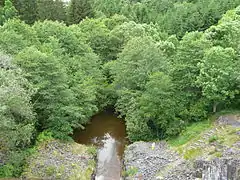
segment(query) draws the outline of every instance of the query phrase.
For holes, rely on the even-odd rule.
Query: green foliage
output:
[[[239,68],[240,18],[239,7],[233,10],[238,4],[238,0],[196,0],[192,1],[162,0],[143,1],[117,0],[72,0],[68,5],[59,0],[35,1],[24,0],[14,1],[6,0],[5,4],[0,0],[0,38],[0,118],[0,152],[6,154],[3,167],[0,171],[2,176],[20,176],[24,163],[25,155],[12,155],[17,152],[21,154],[26,147],[30,146],[32,141],[35,137],[35,129],[40,133],[36,142],[44,142],[53,138],[69,139],[75,128],[81,127],[87,123],[92,115],[108,106],[114,106],[121,116],[125,117],[128,136],[131,141],[169,138],[169,142],[177,146],[184,144],[192,139],[203,130],[208,129],[211,123],[204,121],[212,111],[212,106],[214,112],[226,108],[238,108],[240,104],[240,79]],[[188,159],[198,154],[198,150],[186,154]],[[19,12],[19,19],[15,19],[17,15],[16,8]],[[171,136],[175,136],[181,135],[173,140]],[[29,26],[20,20],[33,25]],[[224,14],[229,9],[233,9]]]
[[[217,104],[229,98],[234,98],[235,93],[238,93],[237,89],[234,89],[234,85],[236,80],[235,77],[236,77],[235,73],[237,73],[236,69],[236,63],[235,65],[236,58],[235,51],[231,48],[223,48],[218,46],[212,48],[207,51],[201,63],[199,63],[200,69],[200,74],[197,79],[197,82],[202,89],[203,96],[204,96],[208,99],[214,103],[213,111],[216,112]]]
[[[155,39],[159,39],[160,35],[154,25],[147,25],[137,24],[134,22],[126,22],[129,21],[122,16],[118,16],[116,15],[110,18],[88,19],[83,20],[78,26],[81,31],[86,39],[86,42],[89,44],[96,54],[98,54],[103,62],[107,62],[112,60],[116,60],[118,55],[122,50],[123,46],[131,39],[135,37],[146,36],[148,35],[153,37]]]
[[[218,140],[218,136],[214,135],[212,136],[208,139],[209,143],[212,143]]]
[[[183,38],[178,47],[177,52],[174,57],[173,62],[174,60],[174,67],[173,65],[172,75],[177,84],[179,89],[183,89],[188,92],[191,93],[194,89],[196,79],[199,73],[199,69],[197,65],[201,60],[204,56],[205,50],[211,47],[211,42],[205,39],[204,34],[201,32],[190,32],[192,33],[187,33]]]
[[[35,23],[33,27],[36,32],[40,42],[46,45],[46,43],[50,43],[51,45],[53,39],[51,38],[55,38],[54,41],[58,41],[53,43],[57,44],[58,43],[60,47],[58,47],[57,47],[60,50],[59,48],[61,48],[62,53],[63,53],[70,56],[76,55],[80,55],[84,53],[90,52],[90,48],[81,40],[79,39],[78,34],[74,31],[69,30],[67,26],[62,23],[49,21],[43,21],[45,22],[41,22]],[[57,48],[56,47],[50,47],[50,51],[55,51],[58,50],[53,48]]]
[[[120,25],[115,27],[112,31],[111,34],[117,37],[119,40],[121,44],[121,46],[126,45],[128,41],[132,39],[132,38],[139,37],[149,36],[155,40],[160,40],[161,38],[161,33],[159,33],[155,26],[151,24],[150,25],[144,24],[137,24],[137,23],[133,21],[128,21],[130,22],[125,22]]]
[[[216,23],[227,10],[235,8],[239,4],[238,0],[198,0],[194,1],[160,0],[142,1],[120,0],[72,0],[68,2],[60,0],[43,0],[45,1],[37,0],[13,0],[14,5],[18,11],[21,19],[30,24],[37,20],[52,20],[63,21],[69,24],[77,24],[87,17],[110,17],[117,14],[126,16],[129,19],[138,23],[146,23],[148,24],[153,23],[158,25],[160,30],[170,34],[175,34],[179,37],[183,37],[186,32],[198,30],[204,30]],[[4,5],[4,1],[0,1],[0,6]]]
[[[24,21],[28,24],[33,24],[37,19],[37,0],[14,0],[13,2],[19,14],[19,18]]]
[[[46,20],[61,21],[66,21],[67,19],[66,12],[66,8],[63,1],[61,0],[47,0],[41,1],[43,0],[37,0],[37,9],[35,10],[37,15],[37,19],[42,21]]]
[[[99,58],[91,51],[90,47],[80,40],[81,36],[76,28],[72,33],[65,25],[60,23],[47,21],[36,23],[32,28],[18,20],[11,20],[1,27],[1,34],[0,47],[5,51],[12,54],[17,54],[16,59],[14,62],[24,70],[25,77],[32,83],[36,93],[31,98],[34,105],[34,109],[37,114],[38,122],[37,124],[39,129],[51,129],[55,137],[67,138],[72,132],[72,127],[78,127],[82,124],[86,123],[91,116],[97,112],[97,98],[100,92],[100,85],[104,83],[104,79],[100,70]]]
[[[34,125],[35,123],[35,116],[31,102],[31,96],[34,92],[32,86],[23,76],[23,72],[19,68],[12,64],[12,57],[0,52],[0,108],[0,115],[1,119],[0,124],[0,153],[4,155],[2,160],[4,164],[0,168],[0,177],[18,177],[21,173],[24,167],[25,162],[25,158],[28,154],[28,151],[20,151],[30,145],[34,137],[35,129]]]
[[[95,11],[97,15],[102,13],[106,16],[109,17],[115,14],[121,14],[123,8],[127,6],[128,1],[120,0],[95,0],[93,1],[94,3],[93,2],[94,11]]]
[[[154,133],[156,137],[162,138],[166,135],[168,136],[172,136],[176,135],[180,132],[184,122],[177,118],[177,113],[178,109],[176,107],[177,103],[176,99],[172,99],[174,92],[173,85],[169,77],[163,73],[159,73],[152,74],[149,81],[145,86],[146,90],[145,91],[140,98],[140,108],[139,110],[142,118],[146,120],[148,125]]]
[[[158,45],[150,36],[147,36],[143,38],[134,38],[130,41],[127,44],[124,48],[123,52],[119,56],[118,60],[114,66],[113,72],[116,86],[118,90],[126,88],[132,90],[140,90],[144,89],[144,87],[148,79],[148,75],[155,72],[160,71],[167,71],[167,65],[166,60],[161,50]]]
[[[29,81],[33,83],[34,87],[37,91],[35,95],[32,100],[34,103],[34,110],[38,113],[39,125],[44,129],[51,129],[55,135],[62,138],[66,135],[71,133],[72,130],[71,125],[77,119],[71,119],[71,114],[67,111],[71,110],[71,106],[70,102],[74,101],[72,93],[68,88],[67,81],[67,76],[65,71],[62,65],[58,62],[56,57],[43,53],[32,47],[29,47],[18,54],[16,59],[16,63],[27,72],[26,77]],[[48,68],[48,70],[45,69]]]
[[[202,59],[206,50],[211,47],[211,42],[207,40],[202,32],[192,32],[186,34],[177,46],[177,51],[172,58],[173,64],[171,72],[172,79],[178,91],[176,94],[182,107],[181,113],[181,117],[186,121],[198,121],[202,119],[206,116],[208,105],[205,99],[201,98],[201,91],[196,85],[196,81],[199,74],[199,69],[198,64]]]
[[[16,17],[17,13],[17,11],[14,6],[11,0],[5,0],[4,7],[3,6],[4,17],[6,21],[9,19],[11,19],[15,17]]]
[[[53,136],[52,132],[46,131],[44,131],[40,133],[37,137],[36,141],[39,146],[41,143],[47,142],[53,139]]]
[[[124,177],[133,177],[135,174],[136,176],[136,174],[138,171],[139,170],[135,167],[130,167],[130,168],[122,173]]]
[[[17,13],[18,13],[11,0],[5,0],[4,7],[2,8],[0,7],[1,10],[0,13],[1,11],[0,16],[0,25],[4,24],[4,22],[10,20],[8,19],[12,19],[16,17],[17,17]]]
[[[0,178],[9,177],[13,177],[13,172],[14,168],[11,164],[7,164],[5,165],[0,167]]]
[[[8,159],[6,163],[4,165],[0,166],[0,178],[18,177],[20,176],[24,169],[26,165],[26,161],[29,156],[36,152],[37,151],[33,148],[27,148],[29,149],[25,149],[16,151],[12,151],[8,153]]]
[[[110,34],[110,31],[105,24],[101,19],[85,19],[79,24],[79,28],[84,35],[86,39],[87,42],[96,54],[98,54],[104,63],[105,62],[114,59],[114,56],[116,56],[116,53],[113,52],[118,51],[116,52],[120,51],[116,48],[116,44],[114,44],[114,37],[112,37],[108,34]]]
[[[12,59],[8,56],[1,53],[0,60],[1,67],[0,72],[0,108],[1,106],[0,112],[1,120],[0,124],[1,146],[0,150],[7,151],[25,147],[30,144],[34,130],[35,119],[31,103],[29,102],[31,101],[30,97],[33,93],[31,85],[23,76],[21,70],[12,66]]]
[[[134,21],[138,23],[154,23],[158,24],[160,30],[171,34],[175,34],[179,37],[183,37],[186,32],[194,31],[199,30],[204,30],[217,23],[218,20],[221,19],[221,15],[227,11],[227,10],[235,8],[239,4],[238,0],[198,0],[194,1],[160,0],[143,1],[119,0],[94,0],[93,6],[95,11],[98,16],[105,16],[109,17],[115,14],[121,14]]]
[[[31,99],[34,105],[34,109],[37,114],[39,129],[51,129],[55,137],[66,138],[72,133],[72,128],[78,127],[82,124],[86,123],[91,116],[97,112],[97,98],[100,91],[99,86],[105,81],[100,70],[99,58],[91,51],[90,47],[80,40],[77,31],[72,32],[64,25],[60,23],[47,21],[37,23],[31,28],[18,20],[12,20],[0,27],[3,34],[1,34],[2,38],[0,42],[0,47],[11,54],[17,54],[16,59],[14,62],[24,70],[26,78],[32,83],[36,93]],[[14,36],[19,38],[13,39]],[[34,47],[29,47],[33,45]]]
[[[126,116],[126,129],[128,133],[128,137],[130,141],[134,142],[135,141],[143,140],[145,141],[149,141],[157,137],[155,135],[151,130],[150,126],[148,126],[147,121],[141,117],[141,114],[139,113],[141,112],[134,110],[139,108],[136,103],[132,105],[131,105],[128,110]]]
[[[32,30],[33,29],[23,22],[19,21],[21,20],[12,19],[14,20],[10,20],[2,26],[0,28],[0,49],[1,49],[10,54],[16,55],[14,54],[16,54],[25,48],[32,45],[38,45],[39,43],[37,39],[36,32]]]
[[[88,146],[87,153],[89,153],[91,155],[96,156],[97,155],[97,151],[96,147],[92,146],[90,146],[89,148]],[[94,162],[95,164],[95,161]],[[94,166],[95,166],[95,165],[94,164]]]
[[[151,139],[154,135],[162,138],[165,134],[166,127],[169,122],[168,120],[161,122],[160,117],[158,114],[162,110],[153,112],[158,104],[160,102],[163,102],[162,106],[171,111],[170,107],[174,104],[168,104],[164,105],[164,101],[160,100],[164,96],[164,92],[159,91],[159,101],[156,98],[156,92],[158,93],[157,87],[163,87],[163,91],[167,91],[165,88],[170,84],[168,79],[161,72],[150,78],[150,83],[147,84],[150,75],[159,72],[159,71],[168,72],[168,66],[163,52],[159,46],[151,37],[148,36],[143,38],[134,38],[128,42],[116,63],[112,64],[111,68],[114,79],[113,85],[114,84],[120,99],[117,100],[117,108],[122,114],[126,116],[128,135],[131,141],[139,140],[143,140]],[[168,133],[171,134],[172,130],[168,129]],[[154,84],[156,80],[161,84]],[[163,82],[161,82],[161,76],[163,76]],[[148,106],[150,101],[152,106]],[[167,103],[171,100],[166,99]],[[172,96],[169,93],[167,97]],[[157,91],[150,92],[154,89]],[[145,90],[147,94],[143,94]],[[151,101],[154,99],[156,103]],[[149,112],[151,108],[153,111]],[[167,117],[164,116],[163,119]],[[157,123],[162,123],[161,125]]]
[[[82,20],[87,17],[91,18],[94,14],[92,7],[92,2],[88,0],[71,0],[67,11],[67,19],[68,17],[67,23],[70,24],[77,24]]]
[[[123,24],[124,22],[128,22],[129,21],[128,18],[122,15],[114,14],[116,15],[114,15],[109,18],[103,18],[103,20],[104,24],[108,27],[107,28],[111,30],[117,26]]]

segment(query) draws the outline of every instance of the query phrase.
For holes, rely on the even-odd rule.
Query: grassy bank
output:
[[[234,127],[230,125],[219,125],[215,122],[220,116],[229,117],[235,115],[239,115],[240,113],[239,111],[224,111],[210,117],[208,120],[194,123],[187,127],[178,137],[174,138],[168,140],[168,144],[174,149],[178,152],[186,159],[193,159],[199,157],[212,158],[217,157],[221,157],[224,150],[228,148],[233,146],[234,144],[240,140],[238,133],[236,133],[240,131],[240,127]]]

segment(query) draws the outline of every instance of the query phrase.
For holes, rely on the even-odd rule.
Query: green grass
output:
[[[236,134],[239,130],[240,132],[240,128],[235,128],[233,127],[230,126],[226,127],[224,131],[219,132],[219,136],[218,134],[219,140],[223,145],[231,147],[234,144],[240,140],[239,137],[240,136]]]
[[[191,149],[185,152],[184,155],[184,159],[191,160],[189,159],[193,159],[200,155],[201,155],[202,151],[202,149],[201,148],[197,148],[195,149]]]
[[[137,174],[138,170],[136,167],[131,167],[127,170],[122,172],[122,176],[127,177],[132,177]]]
[[[224,149],[223,147],[230,147],[234,144],[240,140],[237,134],[240,130],[240,128],[233,127],[229,125],[219,127],[214,123],[218,118],[219,116],[224,115],[240,115],[239,111],[223,111],[225,112],[220,112],[216,114],[209,117],[209,120],[200,122],[197,122],[190,125],[177,137],[168,140],[168,144],[175,150],[182,155],[184,159],[190,160],[199,157],[203,157],[209,159],[219,157],[221,157]],[[207,138],[202,136],[206,132],[210,132],[211,129],[214,134]]]
[[[209,120],[197,122],[193,123],[186,127],[186,128],[179,136],[169,139],[168,142],[171,146],[176,147],[183,145],[196,138],[200,134],[204,131],[213,127],[213,123],[212,122],[216,121],[218,118],[219,117],[223,115],[235,115],[240,114],[240,111],[238,110],[226,110],[219,112],[209,117]]]
[[[175,147],[183,145],[187,143],[198,136],[200,134],[204,131],[211,128],[212,126],[212,121],[208,120],[208,121],[197,122],[192,124],[187,127],[186,128],[178,137],[174,138],[168,140],[168,142],[171,146]]]
[[[46,174],[49,176],[50,176],[54,175],[56,171],[56,167],[52,165],[49,165],[45,170]]]
[[[97,154],[97,148],[94,146],[89,146],[87,150],[87,153],[91,155],[96,156]]]
[[[217,141],[218,140],[218,136],[214,135],[210,137],[208,141],[210,142],[208,143],[212,143]]]

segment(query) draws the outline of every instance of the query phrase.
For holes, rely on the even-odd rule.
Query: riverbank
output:
[[[43,142],[37,146],[37,152],[32,155],[28,160],[27,168],[25,170],[22,176],[23,179],[30,179],[28,180],[37,179],[51,179],[80,180],[78,179],[85,180],[90,180],[95,171],[96,163],[95,164],[96,149],[93,147],[83,145],[72,142],[62,142],[55,140],[51,140],[49,141]]]
[[[178,180],[182,179],[191,180],[201,179],[206,180],[210,180],[214,179],[219,180],[227,179],[236,180],[240,179],[240,118],[236,115],[230,115],[226,116],[220,116],[214,124],[203,125],[197,124],[193,125],[191,129],[185,131],[177,138],[168,142],[155,142],[155,148],[152,149],[152,142],[137,142],[132,144],[126,148],[124,160],[126,179],[138,179],[147,180],[151,179],[174,180]],[[194,129],[194,126],[198,126],[198,127]],[[203,131],[199,131],[200,128]],[[191,136],[192,133],[195,136]]]
[[[240,116],[234,115],[225,115],[220,117],[214,122],[201,122],[193,124],[186,129],[182,134],[176,138],[167,141],[151,142],[136,142],[126,147],[124,153],[124,167],[122,171],[123,178],[127,180],[153,180],[157,179],[162,180],[194,180],[198,179],[207,180],[223,180],[227,179],[232,180],[240,180]],[[27,167],[22,176],[25,179],[76,179],[87,180],[94,179],[97,171],[102,175],[105,173],[98,171],[105,168],[99,168],[96,161],[97,150],[93,147],[80,144],[73,142],[62,142],[52,139],[38,144],[36,153],[29,157]],[[110,151],[117,153],[113,150],[117,147],[111,142]],[[103,161],[110,163],[109,158]],[[155,146],[151,146],[154,142]]]
[[[75,142],[62,142],[55,140],[50,136],[44,133],[38,138],[41,143],[37,143],[37,151],[28,161],[28,167],[22,175],[28,179],[36,178],[45,179],[72,179],[70,180],[78,179],[82,180],[99,179],[109,179],[120,180],[122,168],[122,159],[125,146],[128,142],[126,138],[126,131],[125,122],[117,117],[112,111],[104,111],[94,116],[89,124],[85,126],[85,129],[75,130],[73,136],[72,136]]]

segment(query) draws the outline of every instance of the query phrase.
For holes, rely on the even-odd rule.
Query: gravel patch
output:
[[[130,180],[134,179],[135,180],[141,179],[144,180],[157,179],[157,173],[162,169],[167,166],[171,163],[178,161],[181,159],[177,154],[177,153],[171,150],[165,142],[157,142],[155,143],[155,147],[156,148],[152,149],[152,143],[148,142],[137,142],[133,144],[132,144],[126,148],[125,153],[124,160],[124,164],[126,169],[126,173],[130,176],[125,178]],[[134,175],[132,171],[136,172]]]

